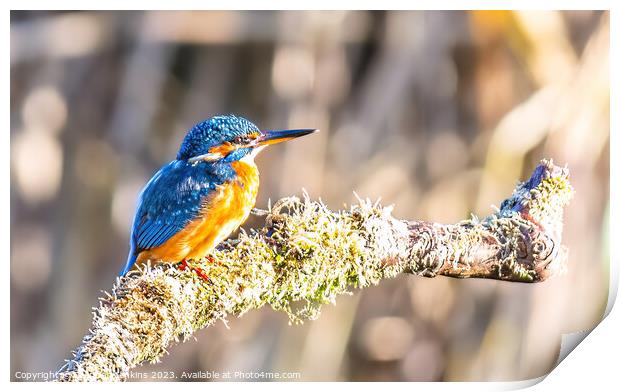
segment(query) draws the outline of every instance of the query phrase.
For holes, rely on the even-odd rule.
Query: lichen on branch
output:
[[[131,369],[146,361],[158,361],[172,343],[188,339],[194,332],[228,316],[240,316],[246,312],[266,305],[288,314],[293,324],[318,317],[322,304],[334,304],[338,295],[350,293],[352,289],[378,284],[381,280],[405,273],[431,277],[438,275],[498,279],[519,282],[540,282],[562,270],[567,254],[561,243],[563,210],[574,193],[568,181],[568,170],[554,165],[551,161],[543,160],[528,181],[521,183],[497,212],[484,219],[473,218],[453,225],[403,221],[392,217],[390,208],[365,200],[345,211],[331,211],[321,202],[291,197],[279,200],[268,212],[263,229],[247,233],[242,231],[236,240],[224,243],[207,259],[189,261],[190,268],[181,269],[169,264],[145,267],[117,280],[111,293],[106,294],[94,312],[93,326],[74,355],[56,375],[59,381],[124,380]],[[193,271],[197,267],[209,277],[207,281]]]

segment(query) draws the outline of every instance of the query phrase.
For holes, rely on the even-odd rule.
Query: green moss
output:
[[[371,227],[390,217],[390,210],[366,202],[348,211],[331,212],[322,202],[313,202],[308,199],[288,198],[281,200],[270,209],[267,224],[260,232],[252,233],[241,232],[234,246],[224,245],[212,253],[213,260],[189,261],[190,268],[200,268],[209,278],[209,282],[203,282],[194,274],[187,272],[174,273],[192,280],[197,284],[197,291],[207,304],[218,304],[223,313],[241,314],[267,304],[288,314],[292,323],[299,323],[306,319],[314,319],[319,316],[322,305],[335,303],[337,295],[348,293],[351,287],[361,287],[377,283],[384,275],[384,268],[380,262],[386,251],[378,252],[372,245],[378,242],[374,236],[385,227]],[[195,326],[202,327],[211,320],[213,313],[204,312],[204,316],[199,319]]]
[[[483,220],[474,218],[456,225],[442,225],[423,222],[408,223],[391,217],[391,209],[363,200],[346,211],[331,211],[321,202],[289,197],[278,201],[269,211],[264,228],[259,232],[241,232],[234,243],[223,243],[208,259],[189,261],[190,267],[201,271],[209,277],[207,282],[191,269],[181,270],[173,265],[147,266],[118,280],[112,292],[104,297],[95,312],[92,329],[61,377],[68,380],[115,380],[124,378],[130,369],[145,361],[157,361],[174,341],[189,339],[195,331],[232,315],[237,316],[266,305],[288,314],[291,324],[317,318],[324,304],[335,304],[337,295],[350,294],[350,290],[374,284],[405,271],[426,276],[445,275],[496,278],[525,282],[540,281],[542,272],[536,262],[554,261],[555,254],[546,255],[547,250],[560,248],[545,246],[544,240],[559,241],[563,208],[572,195],[567,172],[544,160],[530,181],[521,183],[498,212]],[[542,231],[551,236],[540,239],[534,235]],[[473,262],[483,266],[471,269]]]

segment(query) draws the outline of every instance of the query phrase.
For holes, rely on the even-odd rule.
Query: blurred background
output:
[[[196,339],[174,346],[161,363],[136,370],[300,372],[305,381],[361,380],[518,380],[541,376],[553,367],[559,351],[561,334],[595,327],[604,312],[608,287],[609,133],[609,14],[602,12],[222,12],[11,12],[11,378],[18,371],[55,371],[87,332],[101,290],[109,290],[127,255],[130,225],[138,191],[161,165],[173,159],[186,130],[202,119],[221,113],[242,114],[263,129],[319,127],[322,133],[270,149],[256,159],[262,174],[257,207],[306,189],[313,198],[321,198],[334,210],[355,202],[353,192],[394,205],[397,218],[455,223],[474,214],[484,217],[509,194],[518,180],[526,179],[541,157],[569,167],[576,196],[566,211],[564,243],[570,250],[567,275],[539,284],[403,276],[338,299],[337,306],[325,306],[319,320],[289,327],[286,315],[264,308],[216,325],[199,332]],[[251,217],[244,227],[259,227],[261,218]]]

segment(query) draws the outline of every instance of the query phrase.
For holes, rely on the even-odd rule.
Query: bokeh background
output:
[[[562,333],[591,328],[598,323],[606,306],[608,283],[609,133],[609,15],[604,12],[220,12],[11,12],[11,378],[18,371],[55,371],[86,332],[101,289],[109,290],[127,255],[129,231],[137,193],[158,167],[172,159],[188,127],[219,112],[243,115],[265,129],[319,127],[319,134],[270,149],[256,159],[262,173],[257,207],[305,188],[314,199],[320,197],[334,210],[356,201],[352,192],[395,205],[395,216],[448,223],[491,212],[544,156],[569,166],[576,195],[566,212],[564,242],[570,250],[567,275],[537,285],[489,281],[403,276],[339,299],[337,306],[325,306],[319,320],[289,327],[286,316],[265,308],[201,331],[196,339],[173,347],[163,361],[137,370],[301,372],[302,380],[519,380],[545,375],[556,362]],[[261,219],[251,216],[245,227],[258,227]]]

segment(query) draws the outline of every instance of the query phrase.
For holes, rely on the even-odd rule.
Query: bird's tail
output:
[[[130,249],[129,255],[126,264],[120,273],[120,276],[123,276],[127,274],[131,269],[135,263],[137,258],[137,252],[134,251],[134,249]]]

